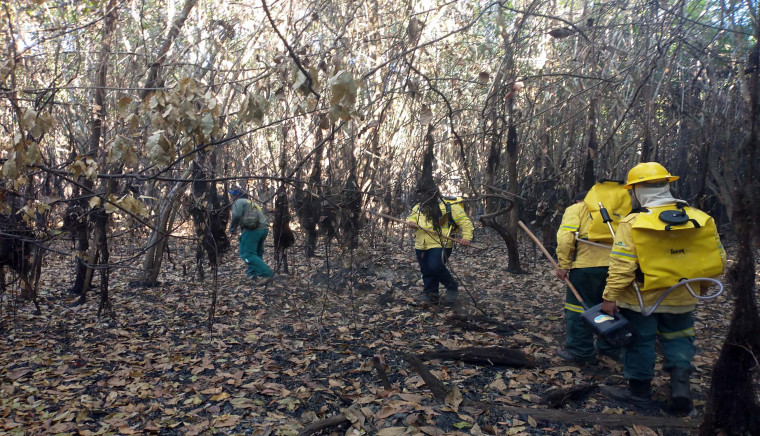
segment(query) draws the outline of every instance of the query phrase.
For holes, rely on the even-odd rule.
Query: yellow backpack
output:
[[[612,220],[611,224],[614,231],[617,231],[618,222],[631,212],[631,202],[629,193],[623,186],[622,182],[607,180],[602,180],[594,185],[588,192],[584,199],[586,206],[589,211],[591,222],[588,232],[588,240],[592,241],[612,243],[614,238],[609,229],[608,225],[604,221],[600,209],[599,202],[603,205]]]
[[[684,279],[703,277],[714,277],[722,273],[723,267],[719,244],[715,237],[716,227],[713,218],[700,210],[686,206],[667,205],[669,206],[648,207],[649,212],[642,212],[637,215],[632,227],[632,234],[640,267],[644,275],[644,283],[642,291],[669,287]]]

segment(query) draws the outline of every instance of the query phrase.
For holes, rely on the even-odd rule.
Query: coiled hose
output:
[[[649,310],[646,310],[641,293],[635,282],[633,283],[637,296],[641,310],[641,314],[644,316],[650,316],[662,302],[670,292],[680,286],[685,286],[686,288],[692,296],[700,300],[707,300],[715,298],[722,294],[724,287],[720,281],[712,278],[693,278],[681,281],[667,289]],[[693,282],[710,282],[719,286],[719,288],[717,292],[711,295],[705,296],[701,296],[696,294],[689,284]]]

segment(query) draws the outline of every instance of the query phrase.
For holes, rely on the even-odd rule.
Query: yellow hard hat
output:
[[[680,176],[674,176],[669,173],[667,169],[660,164],[655,162],[644,162],[635,166],[628,172],[626,185],[623,187],[630,190],[634,184],[641,183],[670,182],[677,180]]]

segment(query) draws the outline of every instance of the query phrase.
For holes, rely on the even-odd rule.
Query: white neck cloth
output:
[[[677,201],[682,201],[673,198],[668,184],[661,186],[641,184],[633,185],[633,192],[642,207],[653,207],[666,205],[675,203]]]

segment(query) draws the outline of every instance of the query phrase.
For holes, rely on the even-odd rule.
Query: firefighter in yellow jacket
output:
[[[447,304],[454,304],[458,295],[458,284],[451,274],[446,265],[453,248],[453,242],[441,236],[445,236],[453,239],[465,246],[469,245],[473,237],[474,228],[461,203],[455,200],[442,197],[437,189],[431,189],[425,192],[419,192],[422,201],[413,207],[412,211],[407,220],[407,226],[415,230],[415,251],[422,275],[424,285],[422,301],[437,304],[439,300],[439,284],[443,284],[446,289],[443,301]],[[461,238],[456,237],[457,231],[461,231]]]
[[[685,278],[708,277],[719,275],[726,263],[726,255],[712,220],[708,215],[673,198],[668,183],[678,179],[657,162],[640,163],[629,171],[626,186],[632,193],[633,210],[619,225],[610,257],[609,273],[603,296],[602,310],[612,316],[617,310],[629,321],[638,334],[638,339],[623,349],[622,358],[628,389],[605,388],[608,395],[618,400],[644,408],[653,406],[651,384],[654,375],[655,359],[655,342],[660,342],[664,359],[662,369],[670,374],[670,394],[666,409],[670,413],[680,415],[689,413],[693,406],[689,383],[692,359],[695,354],[695,338],[693,312],[697,301],[683,285],[675,287],[654,310],[651,315],[646,317],[641,302],[648,312],[670,287],[676,285]],[[682,224],[668,223],[667,214],[685,217]],[[700,288],[698,283],[691,283],[692,290],[699,296]],[[690,231],[674,230],[688,227]]]
[[[591,217],[584,200],[585,191],[575,197],[576,202],[565,210],[557,235],[557,247],[556,251],[559,268],[555,275],[562,280],[569,279],[589,308],[601,303],[608,270],[610,249],[602,246],[586,243]],[[599,338],[595,348],[593,331],[580,316],[584,308],[568,287],[566,291],[565,308],[566,340],[564,349],[559,350],[558,355],[565,360],[581,363],[592,363],[596,361],[597,351],[616,360],[620,358],[620,350]]]

